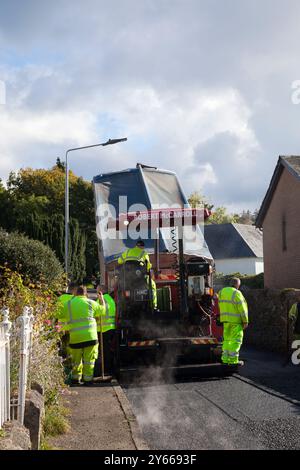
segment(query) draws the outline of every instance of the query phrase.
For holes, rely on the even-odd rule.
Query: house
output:
[[[223,224],[205,225],[204,229],[204,233],[207,244],[215,262],[216,271],[219,273],[228,274],[237,273],[253,275],[258,274],[264,271],[263,252],[262,232],[252,225],[248,225],[231,223]]]
[[[264,281],[266,287],[270,287],[279,289],[286,288],[300,288],[300,156],[280,156],[275,169],[268,189],[261,206],[255,223],[256,227],[263,229],[263,247],[265,267]]]

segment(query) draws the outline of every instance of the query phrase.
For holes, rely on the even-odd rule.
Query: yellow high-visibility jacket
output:
[[[70,300],[74,297],[73,294],[69,294],[65,293],[65,294],[60,295],[57,300],[57,310],[56,317],[58,321],[58,325],[60,326],[62,332],[63,331],[67,331],[67,327],[65,323],[61,321],[61,318],[63,318],[63,313],[64,305]]]
[[[151,278],[152,294],[152,304],[154,309],[158,308],[157,307],[157,289],[156,282],[152,279]]]
[[[86,296],[75,296],[63,305],[63,313],[59,320],[64,324],[64,329],[70,333],[70,345],[96,340],[97,340],[97,319],[102,314],[103,308],[96,302],[87,298]]]
[[[60,295],[57,300],[59,304],[64,305],[64,303],[68,301],[72,298],[73,298],[73,294],[69,294],[65,293],[65,294]]]
[[[223,324],[225,322],[239,324],[244,323],[248,323],[248,308],[247,303],[243,295],[239,290],[232,287],[225,287],[218,293],[219,300],[220,320]]]
[[[122,264],[126,262],[127,261],[137,261],[141,263],[146,265],[148,271],[151,269],[152,265],[151,265],[148,253],[145,250],[138,247],[134,247],[134,248],[129,249],[122,253],[122,254],[118,259],[118,264]]]
[[[104,333],[108,331],[113,330],[116,328],[116,305],[114,300],[109,294],[105,294],[103,295],[105,303],[105,307],[101,305],[99,299],[97,299],[97,303],[103,308],[101,319],[101,323],[100,323],[100,319],[97,320],[97,331],[100,332],[101,330],[101,325],[102,323],[102,333]]]

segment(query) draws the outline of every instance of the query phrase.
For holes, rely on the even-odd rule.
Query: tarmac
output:
[[[230,377],[223,377],[213,373],[209,375],[204,370],[196,376],[183,378],[165,377],[152,370],[146,371],[142,381],[123,384],[123,388],[132,406],[144,437],[152,450],[211,450],[278,449],[291,450],[300,449],[300,367],[291,363],[283,368],[285,357],[274,353],[268,353],[245,346],[240,353],[245,365]]]
[[[69,432],[58,437],[47,440],[54,450],[149,450],[149,448],[143,439],[134,414],[127,398],[122,389],[116,381],[109,383],[97,383],[89,387],[82,386],[70,387],[65,396],[65,405],[70,409],[70,424],[71,428]]]

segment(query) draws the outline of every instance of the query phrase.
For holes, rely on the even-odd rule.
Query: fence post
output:
[[[5,390],[5,406],[4,419],[5,421],[10,420],[10,331],[12,324],[9,319],[9,309],[7,308],[2,309],[3,320],[1,323],[4,331],[5,349],[5,375],[6,373],[5,382],[6,383]]]
[[[26,396],[27,381],[28,369],[29,358],[31,347],[30,340],[31,342],[31,336],[33,319],[32,310],[28,307],[24,307],[23,311],[23,315],[17,318],[21,325],[20,332],[20,360],[19,377],[18,410],[17,419],[23,425],[24,419]]]
[[[33,324],[34,320],[33,309],[32,307],[28,307],[28,313],[30,318],[29,323],[30,326],[29,331],[29,340],[28,353],[27,366],[27,370],[30,371],[32,354],[33,340]],[[31,382],[29,382],[29,386],[31,387]]]

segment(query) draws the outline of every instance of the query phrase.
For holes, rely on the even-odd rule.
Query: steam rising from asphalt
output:
[[[236,423],[225,418],[223,412],[206,400],[204,396],[195,395],[195,390],[177,387],[174,379],[170,373],[166,375],[162,368],[149,367],[138,382],[134,383],[133,388],[139,388],[136,393],[131,394],[131,401],[134,405],[135,413],[140,427],[150,444],[152,449],[222,449],[233,450],[239,448],[232,436],[239,432],[240,428]],[[253,444],[244,442],[241,447],[246,449],[253,448]],[[228,425],[225,433],[224,428],[224,422]],[[200,421],[196,425],[195,417]],[[260,448],[256,442],[254,448]],[[159,447],[154,446],[158,443]]]
[[[138,421],[141,426],[148,425],[164,426],[165,418],[164,412],[167,402],[167,390],[166,390],[158,385],[164,383],[164,379],[162,369],[157,367],[150,367],[139,380],[140,383],[153,384],[144,387],[143,406],[137,416]]]
[[[197,400],[201,401],[205,410],[205,400],[199,396],[191,396],[194,392],[185,388],[181,389],[169,365],[175,365],[176,357],[173,353],[169,352],[164,359],[162,366],[169,367],[159,367],[151,366],[145,369],[141,376],[132,385],[132,390],[137,389],[131,396],[131,402],[133,403],[137,420],[142,431],[146,433],[151,443],[151,436],[155,436],[153,442],[161,442],[164,449],[174,449],[174,441],[180,449],[186,448],[188,442],[188,449],[204,449],[208,448],[227,449],[233,448],[225,435],[221,437],[219,431],[222,427],[223,423],[220,410],[210,410],[208,415],[204,412],[206,420],[205,426],[200,424],[195,434],[190,430],[195,429],[194,417],[195,413],[194,409],[198,408]]]
[[[151,449],[186,449],[193,450],[208,449],[219,450],[224,449],[228,450],[241,449],[260,449],[261,447],[256,437],[248,442],[244,435],[248,437],[244,430],[243,426],[230,416],[230,407],[225,411],[210,397],[210,391],[215,388],[215,376],[210,386],[203,385],[201,380],[196,383],[188,381],[177,381],[170,368],[170,364],[175,365],[176,355],[169,351],[162,365],[168,365],[169,367],[162,367],[150,366],[145,368],[141,376],[130,385],[130,400],[140,427]]]
[[[170,385],[175,384],[174,372],[169,368],[175,365],[176,359],[176,355],[172,354],[168,351],[161,366],[150,366],[144,370],[140,377],[136,381],[134,385],[139,388],[139,394],[141,401],[141,406],[137,406],[137,418],[138,422],[141,427],[154,428],[156,432],[162,433],[165,436],[171,433],[170,423],[172,420],[172,429],[175,424],[170,403]],[[180,420],[180,426],[188,426],[191,421],[187,416]],[[171,405],[174,406],[174,400]]]

